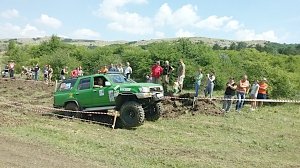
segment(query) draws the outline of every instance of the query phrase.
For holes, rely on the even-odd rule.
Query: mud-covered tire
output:
[[[79,107],[78,106],[75,102],[68,102],[65,107],[65,110],[75,111],[79,111]],[[74,117],[72,116],[79,117],[76,115],[81,115],[76,113],[70,112],[64,112],[64,115],[67,116]]]
[[[148,109],[145,114],[145,116],[146,120],[151,121],[155,121],[159,119],[162,112],[162,108],[163,108],[161,103],[156,103],[152,105],[149,105]]]
[[[128,128],[135,127],[139,126],[143,124],[145,118],[145,114],[144,109],[143,109],[141,104],[138,103],[133,101],[130,101],[125,103],[121,106],[120,113],[120,118],[122,123],[122,127]]]

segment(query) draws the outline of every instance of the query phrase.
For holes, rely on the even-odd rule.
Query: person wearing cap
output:
[[[257,99],[266,99],[267,97],[267,90],[268,86],[267,82],[266,84],[267,80],[268,79],[264,78],[259,82],[259,88],[258,92]],[[258,107],[261,107],[263,104],[263,102],[261,101],[258,102]]]
[[[163,69],[160,65],[160,61],[156,61],[155,65],[152,66],[151,70],[152,82],[158,84],[160,83],[160,78],[163,72]]]

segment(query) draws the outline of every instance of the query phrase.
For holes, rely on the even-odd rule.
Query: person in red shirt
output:
[[[77,78],[78,76],[78,68],[74,69],[71,73],[71,77],[73,78]]]
[[[151,71],[152,78],[152,82],[158,84],[160,83],[160,78],[163,72],[163,69],[160,65],[160,61],[157,61],[155,65],[152,66]]]
[[[257,99],[266,99],[267,97],[267,90],[268,86],[267,82],[266,84],[267,80],[268,79],[264,78],[259,82],[259,88],[258,92]],[[261,107],[263,104],[263,102],[261,101],[258,102],[258,107]]]

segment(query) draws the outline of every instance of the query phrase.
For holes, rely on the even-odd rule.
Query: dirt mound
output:
[[[183,94],[176,97],[166,97],[166,98],[163,102],[162,101],[164,110],[163,109],[162,117],[167,118],[174,118],[184,114],[188,114],[189,113],[193,115],[198,114],[216,115],[220,115],[223,114],[222,112],[213,101],[208,100],[204,100],[198,99],[194,101],[194,99],[193,94],[187,93]]]
[[[54,89],[54,85],[53,83],[48,85],[40,81],[25,80],[19,79],[2,79],[4,78],[0,79],[0,89],[1,97],[11,101],[15,101],[23,103],[29,103],[35,105],[51,105],[53,101],[52,102],[53,96],[52,96]]]

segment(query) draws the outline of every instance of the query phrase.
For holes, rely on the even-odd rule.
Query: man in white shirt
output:
[[[132,74],[132,68],[130,67],[130,63],[128,62],[126,62],[126,66],[124,72],[124,76],[125,74],[126,79],[130,79],[130,75]]]

